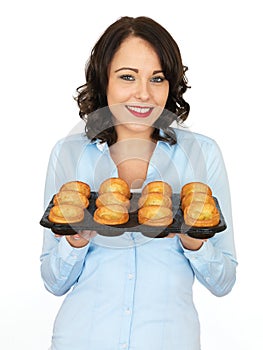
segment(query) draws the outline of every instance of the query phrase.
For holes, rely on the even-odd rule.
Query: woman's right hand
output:
[[[72,247],[76,248],[80,248],[84,247],[88,244],[91,239],[97,235],[97,231],[83,230],[81,232],[80,230],[77,234],[73,235],[66,235],[66,238],[68,242]],[[60,235],[56,235],[54,236],[61,237]]]

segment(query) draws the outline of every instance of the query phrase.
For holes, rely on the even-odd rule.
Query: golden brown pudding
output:
[[[91,191],[90,187],[88,184],[81,181],[70,181],[62,185],[59,191],[70,190],[79,192],[83,193],[88,199],[90,197]]]
[[[98,192],[100,196],[102,193],[111,192],[118,192],[122,194],[128,198],[130,198],[131,195],[129,186],[128,185],[123,179],[119,178],[115,177],[117,178],[111,178],[107,179],[101,183],[101,184]]]
[[[194,201],[196,202],[192,202],[189,206],[185,208],[184,213],[184,220],[187,225],[197,227],[209,227],[216,226],[220,221],[220,215],[218,210],[215,205],[214,205],[210,203],[205,203],[198,201]]]
[[[101,224],[110,225],[117,225],[126,223],[129,219],[129,216],[127,208],[122,205],[114,204],[112,205],[102,206],[96,209],[94,213],[94,221]]]
[[[215,202],[213,198],[210,194],[203,192],[190,192],[182,198],[181,203],[182,210],[183,210],[193,202],[196,201],[200,201],[204,203],[209,203],[215,205]]]
[[[61,191],[55,195],[53,201],[54,205],[58,205],[65,204],[80,206],[82,208],[87,208],[89,205],[89,201],[87,197],[83,193],[71,190],[64,190],[62,191]]]
[[[157,192],[156,193],[152,192],[141,196],[138,201],[138,206],[139,208],[143,207],[156,205],[159,206],[167,207],[171,209],[172,207],[172,201],[170,197],[161,193]]]
[[[173,222],[173,215],[172,210],[166,207],[158,206],[147,206],[138,210],[138,222],[141,224],[151,226],[165,226],[165,227],[169,225]]]
[[[212,191],[210,187],[206,184],[201,182],[189,182],[182,187],[181,192],[181,198],[185,197],[188,194],[192,192],[202,192],[206,193],[210,195],[212,195]]]
[[[122,194],[118,192],[107,192],[100,195],[99,195],[95,202],[97,208],[98,207],[105,206],[115,204],[122,205],[129,209],[130,205],[130,201],[127,197]]]
[[[74,223],[82,221],[84,218],[84,211],[81,207],[67,204],[62,204],[60,205],[56,205],[51,208],[50,211],[48,218],[51,222],[65,224]]]
[[[145,185],[145,186],[142,191],[142,195],[146,195],[146,194],[154,192],[155,193],[162,193],[162,194],[167,196],[170,197],[172,196],[172,190],[171,186],[167,183],[163,181],[154,181]]]

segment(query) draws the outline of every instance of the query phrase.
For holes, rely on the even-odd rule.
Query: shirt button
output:
[[[131,309],[127,308],[125,311],[125,313],[126,315],[130,315],[131,313]]]
[[[121,349],[127,349],[128,348],[128,344],[126,343],[125,343],[121,345]]]
[[[131,279],[129,280],[133,279],[134,275],[131,273],[128,274],[128,279]]]

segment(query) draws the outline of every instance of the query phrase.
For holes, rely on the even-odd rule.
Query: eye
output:
[[[161,76],[155,76],[153,77],[152,77],[150,81],[154,83],[162,83],[165,79],[166,81],[165,77]]]
[[[135,79],[132,75],[128,74],[124,74],[120,76],[120,78],[126,81],[134,81]]]

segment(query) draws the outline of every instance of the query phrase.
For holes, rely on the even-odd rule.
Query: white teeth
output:
[[[127,106],[128,109],[134,111],[138,113],[145,114],[143,113],[147,113],[151,110],[150,109],[149,107],[141,107]]]

